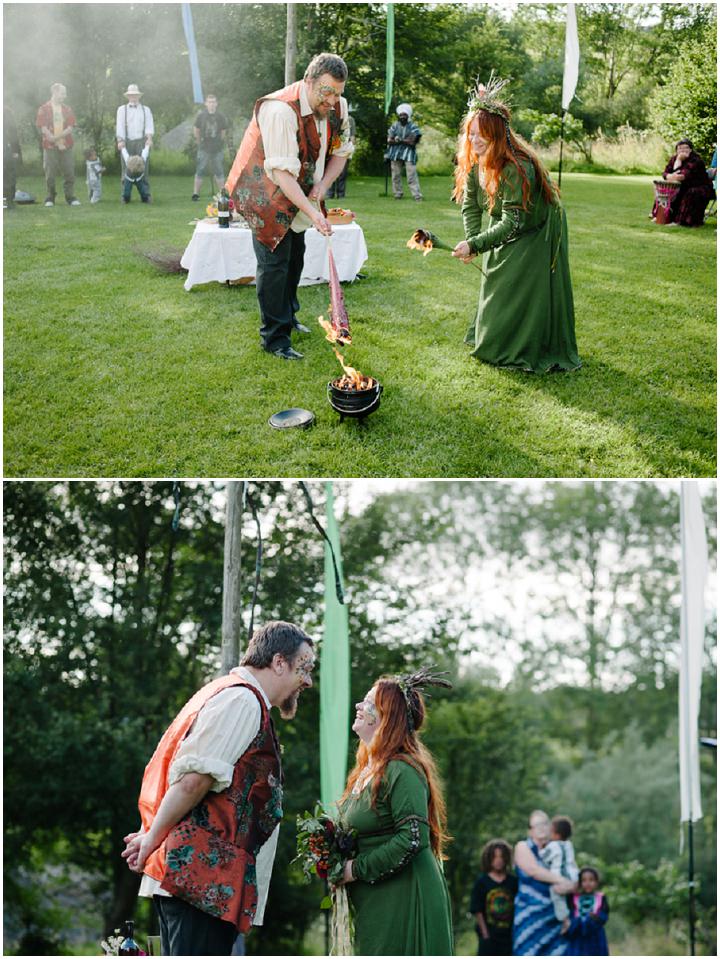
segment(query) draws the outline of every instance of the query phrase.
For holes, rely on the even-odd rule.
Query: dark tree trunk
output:
[[[141,877],[137,874],[130,871],[123,861],[115,871],[113,886],[113,898],[108,912],[105,917],[104,937],[114,934],[115,929],[120,928],[125,921],[134,917],[140,881]]]

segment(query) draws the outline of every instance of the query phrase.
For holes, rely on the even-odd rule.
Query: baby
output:
[[[89,198],[92,205],[100,201],[102,192],[102,174],[105,170],[94,148],[90,148],[85,152],[86,168],[86,179]]]
[[[556,816],[551,821],[550,840],[541,852],[541,859],[546,868],[558,873],[575,884],[578,880],[578,868],[576,863],[573,845],[570,839],[573,829],[573,823],[568,817]],[[562,923],[562,933],[566,932],[570,924],[568,904],[565,896],[558,893],[551,886],[551,897],[556,918]]]

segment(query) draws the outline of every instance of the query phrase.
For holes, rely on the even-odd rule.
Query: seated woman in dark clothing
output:
[[[670,202],[665,220],[668,225],[701,226],[704,221],[704,212],[707,205],[715,195],[702,158],[695,152],[691,140],[683,139],[676,144],[676,152],[670,159],[662,175],[663,179],[670,183],[677,183],[680,189]],[[657,199],[652,212],[653,219],[657,214],[658,204]]]

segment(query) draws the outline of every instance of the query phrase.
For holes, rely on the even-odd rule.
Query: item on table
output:
[[[220,228],[229,228],[231,217],[231,201],[227,192],[224,188],[218,199],[217,208],[218,214],[218,223]]]
[[[331,224],[340,225],[350,223],[355,219],[355,213],[349,209],[339,208],[330,208],[327,212],[327,217],[326,217]]]

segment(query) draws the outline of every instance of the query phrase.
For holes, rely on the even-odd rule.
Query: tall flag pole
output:
[[[204,100],[202,93],[202,89],[197,51],[191,9],[189,3],[182,3],[182,17],[185,36],[188,47],[192,81],[194,102],[196,104],[202,104]]]
[[[565,42],[565,55],[561,107],[561,129],[558,186],[561,186],[564,133],[564,123],[565,115],[574,96],[577,84],[579,72],[579,47],[575,3],[567,3]]]
[[[702,663],[705,627],[704,590],[707,573],[707,543],[700,494],[697,481],[682,481],[680,498],[682,603],[681,608],[681,650],[679,696],[679,752],[681,807],[681,822],[688,822],[689,863],[688,867],[690,954],[695,956],[695,900],[693,823],[702,818],[700,782],[698,724],[702,674]]]
[[[389,118],[390,106],[392,101],[394,80],[395,58],[395,48],[394,5],[391,1],[386,4],[387,11],[386,22],[386,63],[385,94],[384,107],[386,118]],[[386,161],[385,184],[385,197],[388,193],[388,173],[390,165],[390,160]]]
[[[334,568],[330,548],[325,544],[325,614],[323,640],[320,658],[320,747],[321,801],[326,808],[339,799],[344,789],[347,774],[350,716],[350,668],[348,614],[347,606],[338,601]],[[335,552],[339,573],[342,580],[342,564],[339,533],[335,518],[332,485],[329,481],[326,485],[326,531]]]
[[[395,38],[394,33],[394,3],[388,1],[387,5],[386,32],[386,67],[385,90],[385,111],[386,117],[389,113],[390,107],[392,100],[394,78],[395,59],[394,42]]]

